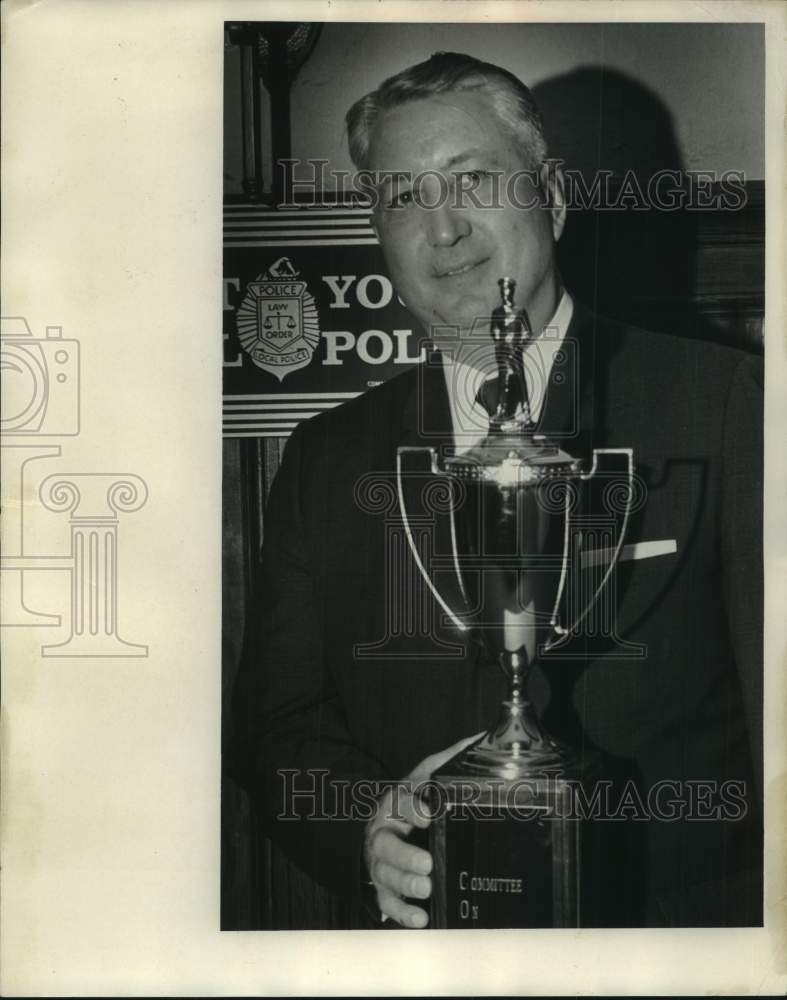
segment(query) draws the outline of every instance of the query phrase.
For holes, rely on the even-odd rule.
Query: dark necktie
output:
[[[505,375],[504,392],[502,399],[499,395],[500,379],[496,377],[487,378],[482,384],[476,396],[476,401],[482,405],[489,416],[491,421],[509,418],[529,407],[528,393],[523,371],[518,373],[510,369]]]
[[[489,377],[483,381],[476,395],[476,402],[480,404],[485,410],[490,418],[494,415],[497,405],[499,379],[496,377]]]

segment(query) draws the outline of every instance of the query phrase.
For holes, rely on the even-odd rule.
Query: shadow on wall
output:
[[[533,94],[542,113],[550,156],[564,161],[563,169],[581,178],[583,190],[590,192],[606,170],[613,193],[622,182],[632,194],[623,210],[571,211],[559,248],[560,266],[567,286],[594,309],[611,317],[651,328],[712,340],[735,340],[698,309],[701,239],[711,214],[718,219],[719,210],[671,211],[656,207],[636,208],[639,190],[650,205],[654,177],[661,171],[684,172],[685,164],[678,144],[671,113],[651,90],[619,71],[588,66],[533,87]],[[676,182],[667,176],[660,183],[665,194]],[[740,225],[743,219],[732,221],[726,211],[724,225]]]

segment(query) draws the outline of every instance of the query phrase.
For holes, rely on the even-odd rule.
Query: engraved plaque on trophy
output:
[[[431,926],[500,928],[578,926],[581,871],[580,824],[574,798],[593,765],[546,731],[528,699],[528,676],[538,656],[566,639],[583,619],[609,578],[622,545],[627,513],[601,581],[569,625],[561,625],[559,618],[571,562],[572,513],[580,484],[597,476],[601,456],[613,453],[624,460],[630,497],[634,478],[631,449],[595,449],[590,467],[538,433],[531,417],[525,370],[525,350],[532,335],[526,313],[514,305],[515,282],[505,277],[499,281],[502,301],[490,320],[498,378],[485,389],[490,428],[485,439],[462,454],[439,455],[433,448],[400,447],[396,462],[401,513],[415,560],[432,594],[451,623],[477,640],[507,676],[509,693],[491,730],[432,775],[434,818],[430,828],[430,849],[434,860]],[[453,573],[441,577],[420,557],[409,530],[415,512],[408,510],[406,479],[419,474],[425,466],[452,493],[447,515]]]

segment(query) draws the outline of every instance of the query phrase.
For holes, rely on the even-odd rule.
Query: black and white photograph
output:
[[[785,260],[785,105],[787,4],[761,0],[287,0],[6,0],[2,5],[2,265],[0,471],[1,825],[0,992],[4,996],[783,996],[787,987],[787,615]]]
[[[645,927],[754,927],[763,925],[762,725],[764,174],[764,30],[758,24],[417,24],[229,22],[225,25],[224,134],[224,335],[222,928],[245,929]]]

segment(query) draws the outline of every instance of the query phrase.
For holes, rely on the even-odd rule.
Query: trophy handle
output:
[[[554,634],[545,641],[542,647],[543,652],[548,652],[566,639],[585,619],[606,585],[617,562],[623,545],[634,497],[634,475],[633,448],[602,448],[593,450],[592,468],[586,473],[580,473],[579,478],[584,481],[591,479],[598,472],[598,460],[600,455],[624,455],[627,459],[628,498],[618,539],[608,566],[598,586],[585,607],[574,621],[568,626],[561,625],[558,620],[558,612],[567,577],[570,536],[570,493],[566,490],[566,508],[564,524],[564,546],[561,573],[556,599],[550,618],[550,625]]]
[[[397,449],[396,472],[398,501],[408,545],[417,567],[434,598],[460,632],[469,632],[469,626],[459,618],[437,589],[423,563],[413,536],[405,500],[402,476],[402,455],[409,453],[428,454],[430,459],[430,471],[436,475],[444,475],[439,467],[435,450],[431,448],[412,446],[401,446]],[[467,601],[467,597],[458,562],[456,539],[456,530],[453,506],[450,506],[450,517],[453,564],[462,597]]]

